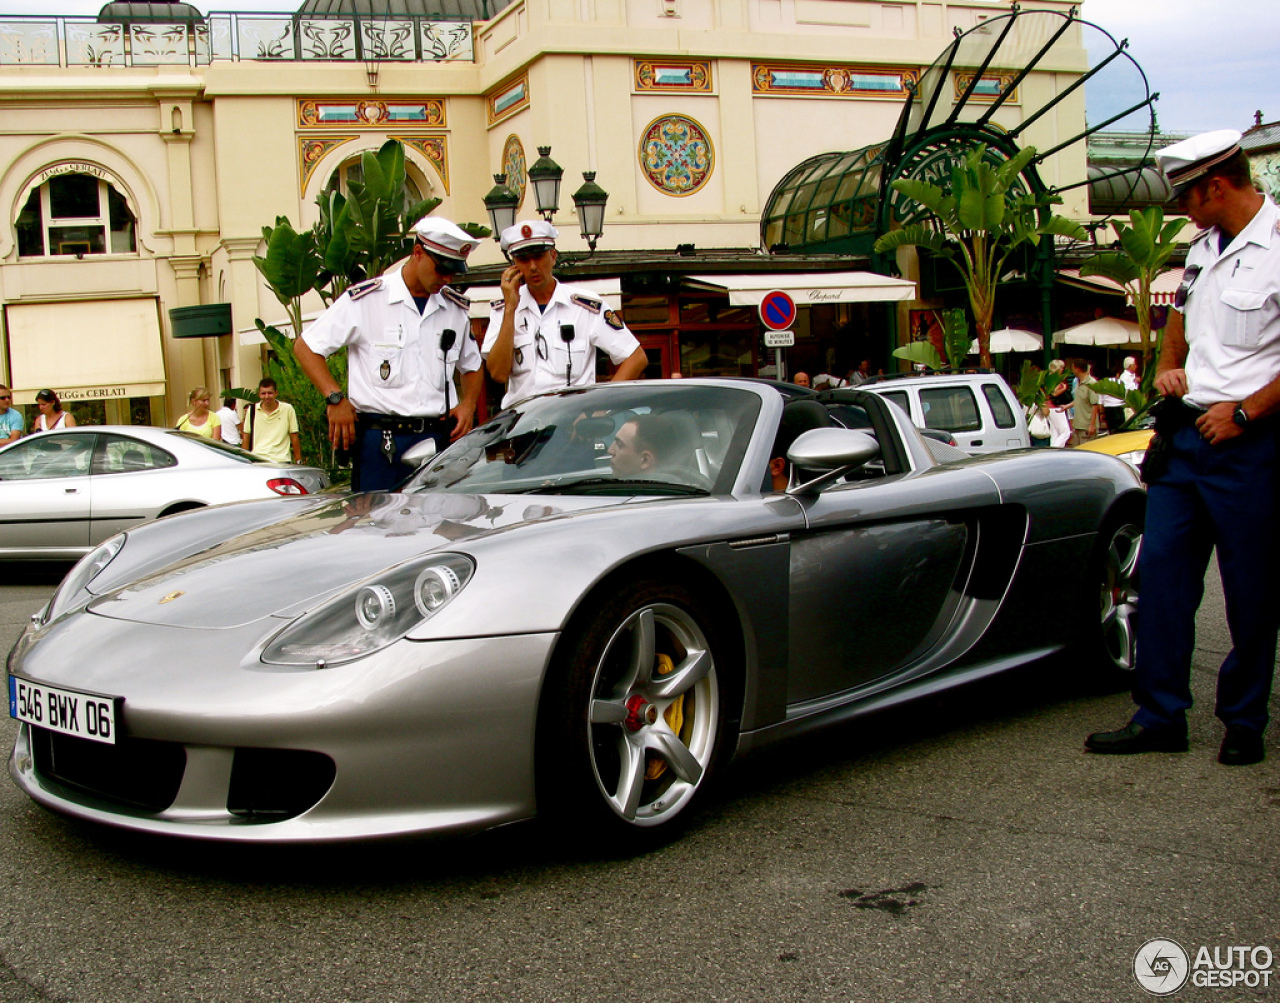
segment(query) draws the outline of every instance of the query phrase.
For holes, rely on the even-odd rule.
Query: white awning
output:
[[[472,319],[487,319],[490,314],[490,302],[502,298],[501,286],[492,285],[470,287],[464,292],[472,302],[469,314]],[[620,279],[615,277],[597,279],[581,285],[583,292],[592,294],[604,300],[609,308],[615,311],[621,310],[621,302],[622,296]],[[570,291],[577,289],[578,285],[574,283],[562,283]]]
[[[41,388],[53,389],[63,400],[121,398],[163,394],[165,375],[158,304],[155,298],[12,304],[5,308],[10,348],[10,365],[16,403],[30,403]]]
[[[731,305],[758,306],[769,291],[780,290],[787,292],[799,307],[833,303],[910,301],[917,298],[915,282],[867,272],[855,271],[819,273],[767,273],[759,274],[686,276],[683,282],[711,290],[728,292]]]
[[[1059,279],[1067,284],[1106,294],[1124,295],[1128,306],[1134,306],[1134,298],[1127,287],[1101,275],[1081,276],[1078,269],[1059,269],[1057,275]],[[1183,268],[1172,268],[1158,276],[1152,282],[1152,305],[1171,305],[1183,278]]]

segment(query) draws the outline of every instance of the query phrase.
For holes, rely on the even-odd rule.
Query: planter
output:
[[[173,338],[186,338],[215,337],[232,333],[231,303],[215,303],[169,309]]]

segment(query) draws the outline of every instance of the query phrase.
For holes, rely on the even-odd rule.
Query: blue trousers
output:
[[[1195,615],[1203,596],[1204,578],[1212,550],[1216,545],[1233,647],[1219,669],[1215,714],[1227,725],[1265,730],[1277,648],[1277,540],[1277,423],[1274,419],[1216,447],[1206,442],[1192,425],[1177,430],[1167,472],[1149,487],[1146,523],[1140,558],[1140,603],[1134,697],[1139,709],[1132,720],[1145,727],[1180,725],[1191,703],[1190,676],[1195,637]]]
[[[444,425],[439,431],[404,434],[392,433],[395,460],[389,461],[383,451],[384,432],[378,429],[364,428],[358,434],[358,444],[353,456],[352,489],[356,491],[392,491],[416,472],[415,468],[400,462],[400,457],[412,446],[427,439],[435,439],[437,452],[443,451],[449,444],[450,429]]]

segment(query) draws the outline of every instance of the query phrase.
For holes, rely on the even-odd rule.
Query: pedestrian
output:
[[[243,432],[244,448],[267,459],[283,463],[301,463],[302,459],[299,427],[294,407],[290,403],[279,400],[277,383],[271,376],[260,380],[258,391],[259,401],[255,407],[250,408],[245,417]]]
[[[220,439],[220,418],[208,408],[212,397],[205,387],[195,387],[189,395],[189,411],[178,419],[175,428],[209,439]]]
[[[870,361],[865,359],[860,361],[859,365],[848,374],[846,381],[849,386],[857,386],[872,378]]]
[[[1084,359],[1071,359],[1069,365],[1076,379],[1072,409],[1072,424],[1073,432],[1070,444],[1077,445],[1096,437],[1099,404],[1099,397],[1090,387],[1096,380],[1090,373],[1090,364]]]
[[[68,428],[75,427],[76,421],[70,413],[63,410],[57,394],[49,389],[41,389],[36,396],[36,405],[39,412],[33,424],[33,432],[49,431],[61,428]]]
[[[792,382],[797,386],[805,388],[811,388],[811,383],[809,373],[802,371],[797,371],[794,375]]]
[[[1218,759],[1227,766],[1261,762],[1277,645],[1277,607],[1273,585],[1280,538],[1276,520],[1280,394],[1280,208],[1254,187],[1238,131],[1224,130],[1199,135],[1157,151],[1157,163],[1173,188],[1178,206],[1203,231],[1192,241],[1160,356],[1153,386],[1163,396],[1156,437],[1143,468],[1149,494],[1139,568],[1143,592],[1137,635],[1134,698],[1138,710],[1123,729],[1089,735],[1085,747],[1099,753],[1183,752],[1188,748],[1186,713],[1191,706],[1190,677],[1196,613],[1210,556],[1216,546],[1233,646],[1219,669],[1215,712],[1226,728]]]
[[[240,420],[237,413],[237,399],[232,397],[223,397],[222,406],[216,413],[220,426],[220,436],[223,443],[233,446],[240,446],[242,438],[239,429]]]
[[[1051,448],[1065,448],[1070,441],[1072,433],[1070,418],[1073,396],[1065,370],[1065,362],[1060,359],[1055,359],[1050,362],[1048,370],[1051,375],[1044,385],[1048,388],[1048,417],[1050,432],[1049,444]]]
[[[501,283],[503,298],[491,302],[491,314],[482,352],[492,378],[508,385],[501,404],[505,408],[530,395],[564,387],[590,385],[596,381],[596,352],[602,349],[617,367],[612,381],[641,379],[648,364],[646,354],[620,317],[598,296],[583,289],[566,287],[555,279],[553,271],[557,259],[555,227],[545,221],[523,221],[501,232],[500,246],[512,263],[503,273]]]
[[[415,223],[413,251],[400,268],[351,287],[295,341],[295,355],[304,371],[326,399],[330,441],[336,448],[353,450],[352,487],[360,491],[391,490],[413,473],[414,468],[400,461],[405,450],[430,438],[439,452],[471,429],[483,381],[479,351],[470,330],[468,298],[448,285],[454,277],[467,271],[466,260],[477,240],[450,221],[428,216]],[[345,396],[323,360],[344,345],[349,349],[350,399]],[[454,373],[460,374],[460,390],[455,392]]]
[[[1098,393],[1098,402],[1106,429],[1108,433],[1117,432],[1123,424],[1125,419],[1124,408],[1124,401],[1120,398],[1111,395]]]
[[[0,444],[11,442],[15,441],[22,436],[25,429],[25,422],[23,414],[12,406],[13,394],[12,389],[0,383]]]
[[[1133,356],[1126,356],[1122,365],[1122,370],[1119,376],[1119,382],[1124,386],[1126,393],[1138,391],[1140,384],[1137,372],[1137,359]]]

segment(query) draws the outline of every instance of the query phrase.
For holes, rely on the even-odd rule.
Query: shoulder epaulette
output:
[[[1209,228],[1201,230],[1191,240],[1188,246],[1194,245],[1208,236]]]
[[[599,314],[603,308],[603,302],[583,294],[575,293],[569,297],[572,303],[581,307],[594,314]]]
[[[505,310],[505,300],[501,298],[490,301],[490,307],[491,313]]]
[[[471,303],[468,297],[463,293],[450,286],[446,285],[441,288],[441,294],[444,298],[465,311],[469,311]]]
[[[379,277],[375,277],[350,286],[347,291],[348,294],[353,301],[361,298],[381,288],[383,280]]]

